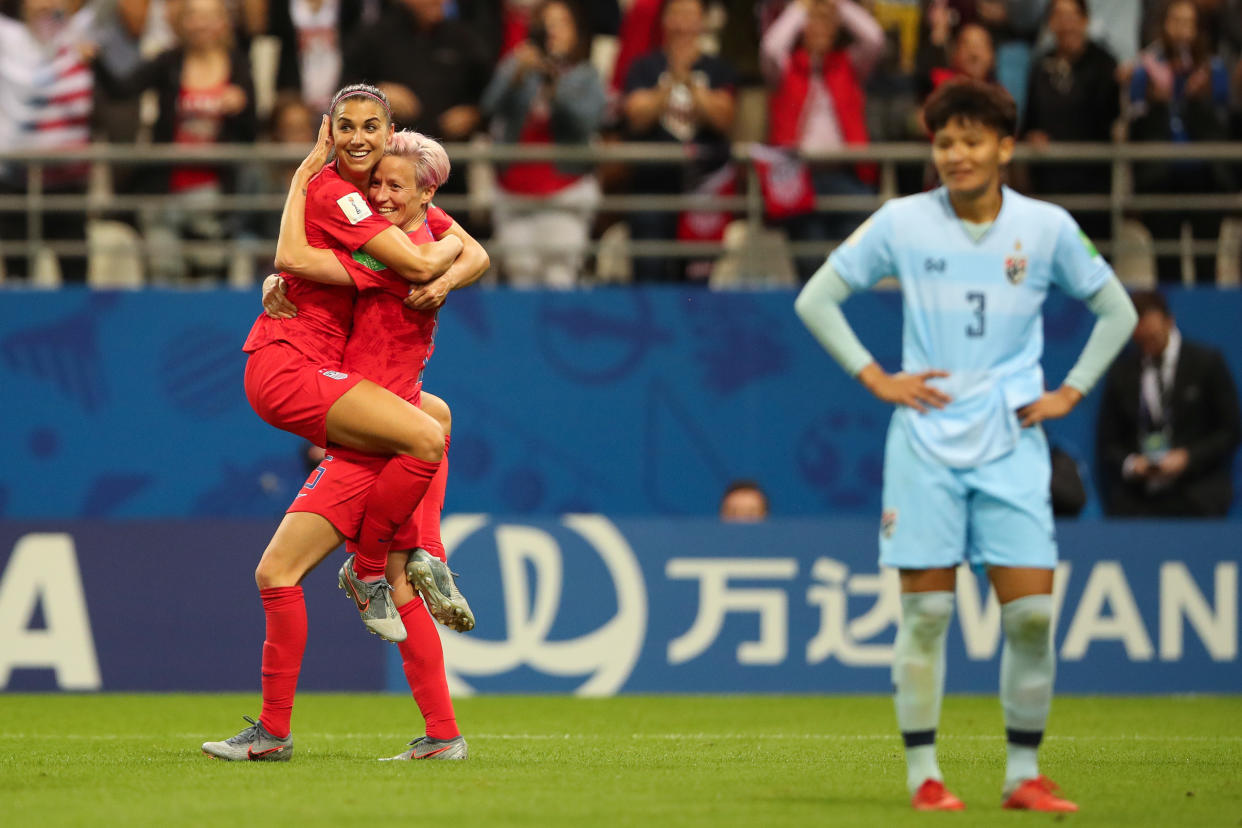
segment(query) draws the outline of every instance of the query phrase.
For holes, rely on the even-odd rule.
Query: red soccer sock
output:
[[[390,546],[397,529],[407,520],[424,497],[441,462],[431,462],[404,455],[396,455],[388,462],[378,477],[369,494],[357,542],[357,551],[354,561],[354,574],[361,579],[383,576]]]
[[[446,487],[448,470],[448,454],[451,437],[446,434],[443,459],[423,499],[414,513],[414,519],[418,527],[420,546],[442,561],[446,561],[446,556],[441,539],[440,526]]]
[[[295,692],[307,639],[307,619],[302,587],[297,586],[260,589],[266,620],[266,634],[263,647],[261,676],[262,694],[262,708],[259,721],[267,731],[277,738],[286,738],[289,734]]]
[[[451,739],[460,735],[457,725],[445,675],[443,649],[435,623],[426,610],[420,597],[398,608],[409,637],[398,645],[404,671],[413,696],[425,720],[425,732],[428,737],[436,739]]]

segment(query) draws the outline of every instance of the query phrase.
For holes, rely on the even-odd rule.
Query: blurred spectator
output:
[[[1113,126],[1120,113],[1120,94],[1116,76],[1117,63],[1103,47],[1088,39],[1087,0],[1053,0],[1049,8],[1048,27],[1056,41],[1053,49],[1036,60],[1031,75],[1024,123],[1024,137],[1034,145],[1043,146],[1055,141],[1111,142]],[[1109,193],[1111,176],[1110,165],[1060,164],[1034,164],[1031,173],[1032,189],[1037,194]],[[1111,236],[1108,213],[1082,212],[1074,214],[1079,226],[1095,240]]]
[[[445,0],[399,0],[389,5],[377,23],[362,28],[347,45],[341,83],[367,82],[377,85],[388,95],[397,127],[411,129],[445,141],[466,141],[481,124],[478,102],[493,68],[484,44],[467,23],[445,18]]]
[[[951,17],[945,7],[933,6],[929,11],[929,38],[919,56],[920,97],[924,98],[946,81],[955,77],[964,76],[977,80],[995,82],[995,52],[992,37],[987,28],[977,23],[965,23],[954,33],[949,22]]]
[[[1200,32],[1204,38],[1209,52],[1225,59],[1232,59],[1242,47],[1242,0],[1192,0],[1198,13]],[[1162,27],[1169,0],[1146,0],[1145,30],[1152,39],[1158,36]]]
[[[623,109],[629,135],[632,140],[691,143],[696,151],[692,161],[673,171],[662,165],[637,165],[632,181],[637,192],[658,194],[697,193],[707,198],[729,194],[735,190],[729,139],[735,115],[732,68],[721,59],[702,53],[699,41],[704,25],[704,0],[667,0],[661,14],[663,48],[635,60],[627,75]],[[696,240],[717,240],[722,237],[728,214],[700,213],[639,212],[630,215],[631,236],[637,240],[671,239]],[[679,281],[687,276],[687,266],[671,257],[637,257],[634,266],[635,281]]]
[[[363,22],[364,0],[271,0],[267,4],[266,31],[280,40],[280,53],[276,79],[277,92],[296,92],[314,112],[326,112],[336,91],[341,85],[342,49]]]
[[[154,143],[171,143],[188,149],[206,145],[253,142],[257,134],[257,122],[248,56],[235,46],[231,19],[223,0],[181,0],[176,25],[183,44],[146,61],[127,79],[110,78],[105,68],[98,76],[113,90],[135,94],[151,88],[157,93],[159,112],[151,135]],[[140,218],[148,246],[148,271],[155,282],[176,282],[188,277],[222,278],[227,266],[226,253],[217,243],[228,235],[224,219],[211,208],[221,194],[235,192],[235,167],[179,163],[168,168],[148,167],[139,184],[145,192],[176,195],[174,205],[143,210]],[[185,249],[182,241],[201,243]]]
[[[989,29],[995,49],[995,78],[1013,97],[1020,113],[1024,110],[1030,70],[1032,47],[1045,17],[1048,0],[975,0],[977,22]]]
[[[498,143],[586,145],[601,123],[606,101],[604,88],[588,56],[589,45],[577,5],[569,0],[546,0],[535,9],[527,40],[517,46],[502,62],[483,95],[482,108],[493,121],[493,132]],[[520,287],[572,287],[578,279],[595,209],[599,200],[599,188],[589,164],[538,161],[504,164],[499,171],[494,216],[495,240],[502,244],[501,265],[509,284]],[[538,204],[522,203],[522,198],[539,197]]]
[[[0,18],[0,150],[32,149],[42,151],[85,147],[89,143],[94,81],[86,55],[97,22],[93,7],[78,9],[71,0],[24,0],[20,6],[21,19]],[[46,194],[85,194],[88,167],[83,164],[45,166],[41,185]],[[85,241],[85,220],[83,212],[43,212],[41,236],[48,240],[81,242]],[[25,195],[28,188],[26,167],[0,164],[0,195]],[[27,213],[0,212],[0,241],[25,241],[27,237]],[[67,281],[84,282],[87,267],[84,256],[59,256],[61,276]],[[9,277],[30,276],[27,256],[4,252],[3,269]]]
[[[183,35],[179,28],[184,0],[116,0],[119,12],[128,22],[129,26],[135,28],[140,32],[138,46],[142,57],[152,57],[175,47],[182,41]],[[267,22],[267,0],[226,0],[225,4],[234,42],[242,52],[248,54],[252,36],[263,32]]]
[[[1173,0],[1165,8],[1158,39],[1141,53],[1130,83],[1130,138],[1135,141],[1188,142],[1223,140],[1228,134],[1229,77],[1221,60],[1210,53],[1200,27],[1196,4],[1190,0]],[[1137,192],[1162,194],[1234,192],[1228,165],[1202,162],[1162,162],[1135,165],[1135,184]],[[1184,220],[1189,222],[1195,240],[1214,242],[1218,239],[1222,218],[1220,212],[1168,210],[1148,213],[1143,219],[1156,241],[1178,241]],[[1157,255],[1157,273],[1161,282],[1182,282],[1182,257],[1176,252]],[[1194,279],[1215,281],[1214,255],[1194,256]]]
[[[457,17],[469,25],[482,38],[493,61],[506,56],[516,47],[527,40],[533,11],[540,3],[536,0],[456,0]],[[616,35],[619,29],[621,14],[618,0],[591,0],[581,6],[580,16],[583,36],[589,54],[592,41],[596,35]]]
[[[727,487],[720,503],[719,514],[721,521],[736,523],[758,523],[766,520],[769,512],[767,496],[756,481],[743,479],[732,482]]]
[[[769,143],[810,153],[830,151],[849,145],[868,144],[863,85],[885,46],[884,33],[867,12],[851,0],[795,0],[768,28],[762,39],[762,65],[773,90],[769,99]],[[812,164],[810,179],[815,195],[863,195],[873,193],[877,177],[874,165]],[[796,241],[842,240],[865,219],[865,215],[820,212],[810,208],[782,220],[790,237]],[[799,276],[806,281],[823,261],[823,255],[798,258]]]
[[[1123,352],[1108,373],[1097,426],[1097,447],[1106,513],[1115,516],[1184,517],[1225,516],[1232,500],[1231,463],[1242,435],[1237,394],[1228,366],[1219,350],[1183,339],[1163,296],[1154,292],[1142,292],[1132,295],[1139,319],[1133,335],[1137,348]]]

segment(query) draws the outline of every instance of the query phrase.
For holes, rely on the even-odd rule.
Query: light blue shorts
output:
[[[909,570],[954,567],[966,561],[977,568],[992,566],[1056,568],[1057,552],[1050,494],[1051,464],[1048,443],[1041,426],[1022,429],[1017,445],[1009,454],[977,467],[958,469],[942,464],[914,445],[896,417],[888,430],[885,452],[880,539],[880,564]]]

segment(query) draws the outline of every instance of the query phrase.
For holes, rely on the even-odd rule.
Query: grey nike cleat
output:
[[[417,548],[412,553],[405,569],[407,578],[422,596],[432,616],[440,623],[458,632],[468,632],[475,627],[475,618],[465,598],[457,588],[453,575],[445,563],[421,548]]]
[[[398,643],[406,639],[407,631],[391,596],[392,588],[384,578],[374,582],[365,582],[358,579],[353,570],[354,555],[350,555],[340,570],[338,576],[338,585],[354,601],[363,622],[369,631],[391,642]]]
[[[463,760],[468,758],[468,747],[464,738],[460,735],[452,739],[446,740],[435,739],[425,736],[416,738],[410,744],[410,749],[397,756],[382,759],[379,761],[413,760],[424,759],[447,760]]]
[[[207,742],[202,745],[202,752],[210,757],[231,761],[288,761],[292,756],[294,748],[291,734],[283,739],[278,739],[271,734],[258,722],[245,715],[244,718],[251,725],[235,736],[223,741]]]

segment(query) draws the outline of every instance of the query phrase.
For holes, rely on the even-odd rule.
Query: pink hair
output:
[[[385,156],[394,156],[403,158],[413,163],[416,169],[416,180],[420,189],[442,186],[449,176],[451,166],[447,153],[439,142],[423,134],[408,130],[397,131],[389,140],[385,150]]]

